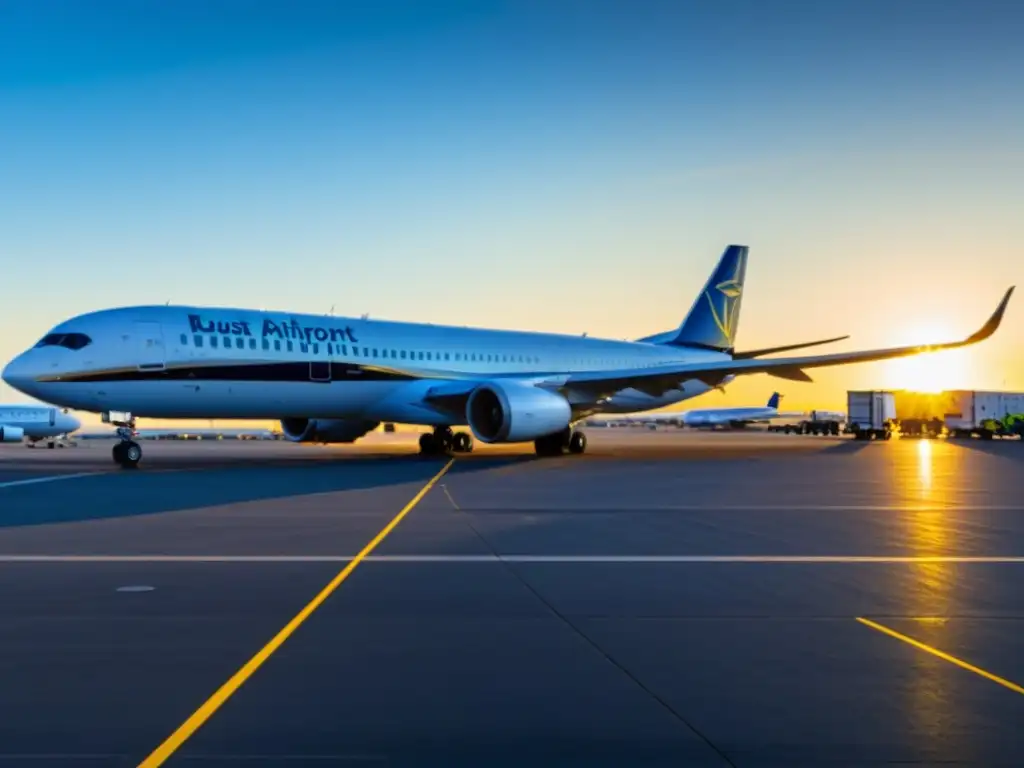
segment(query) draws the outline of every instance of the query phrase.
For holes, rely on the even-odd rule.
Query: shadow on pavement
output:
[[[976,438],[965,438],[947,441],[952,445],[965,448],[995,456],[999,456],[1019,462],[1024,462],[1024,442],[1019,439],[1002,439],[984,440]]]
[[[844,454],[853,454],[858,453],[871,445],[873,441],[849,439],[831,446],[823,450],[823,453],[827,455]],[[878,441],[883,443],[886,441]]]
[[[119,471],[49,483],[11,487],[0,490],[0,528],[129,517],[204,507],[343,491],[382,488],[407,484],[422,486],[442,468],[448,459],[441,457],[389,457],[321,460],[305,463],[280,463],[264,462],[192,471]],[[450,472],[464,473],[482,471],[534,460],[534,456],[498,457],[470,456],[457,458]]]

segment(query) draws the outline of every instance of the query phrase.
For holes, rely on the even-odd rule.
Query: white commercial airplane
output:
[[[110,309],[77,316],[60,324],[4,368],[3,380],[22,392],[70,407],[103,414],[104,420],[118,426],[122,441],[113,448],[116,462],[134,468],[141,458],[141,447],[131,439],[136,417],[227,419],[279,419],[286,438],[299,442],[353,442],[384,421],[435,427],[419,441],[423,453],[471,450],[471,435],[451,428],[465,425],[483,443],[533,442],[540,456],[584,452],[587,438],[575,425],[597,413],[627,413],[662,408],[720,387],[740,375],[766,373],[789,380],[811,381],[803,369],[887,359],[973,344],[989,337],[999,327],[1013,288],[1009,289],[984,327],[964,340],[943,344],[767,359],[761,356],[825,343],[829,340],[738,352],[734,348],[749,248],[730,245],[679,328],[632,342],[574,336],[235,309],[185,306],[145,306]]]
[[[678,415],[684,426],[697,427],[744,425],[749,423],[767,421],[780,417],[778,408],[781,397],[780,392],[774,392],[765,406],[722,408],[692,409]]]
[[[81,422],[65,410],[41,404],[0,404],[0,442],[6,443],[28,441],[31,445],[45,439],[51,448],[56,445],[55,438],[70,434],[81,428]]]
[[[765,421],[776,418],[802,415],[802,413],[780,413],[777,408],[782,395],[776,391],[769,399],[766,406],[709,408],[625,416],[620,419],[613,420],[615,424],[638,425],[653,427],[659,425],[668,425],[698,427],[728,425],[733,424],[740,425],[752,422]]]

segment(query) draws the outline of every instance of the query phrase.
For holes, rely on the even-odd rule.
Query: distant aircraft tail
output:
[[[774,392],[768,400],[767,407],[776,409],[779,407],[781,396],[779,392]]]
[[[738,323],[749,247],[740,245],[728,245],[714,271],[677,331],[648,337],[640,341],[676,346],[701,348],[729,353],[733,352]]]

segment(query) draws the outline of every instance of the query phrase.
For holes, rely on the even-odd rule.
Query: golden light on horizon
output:
[[[886,364],[887,387],[926,393],[935,393],[964,387],[968,361],[967,349],[955,349],[890,360]],[[927,344],[947,342],[957,338],[955,333],[942,324],[937,324],[919,327],[908,332],[898,344]]]

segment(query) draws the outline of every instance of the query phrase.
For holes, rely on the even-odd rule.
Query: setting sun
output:
[[[886,365],[886,377],[889,387],[927,393],[936,393],[964,386],[965,369],[968,363],[968,350],[956,349],[891,360]],[[915,329],[900,340],[900,344],[924,344],[937,343],[956,338],[956,334],[942,325],[934,325]]]

